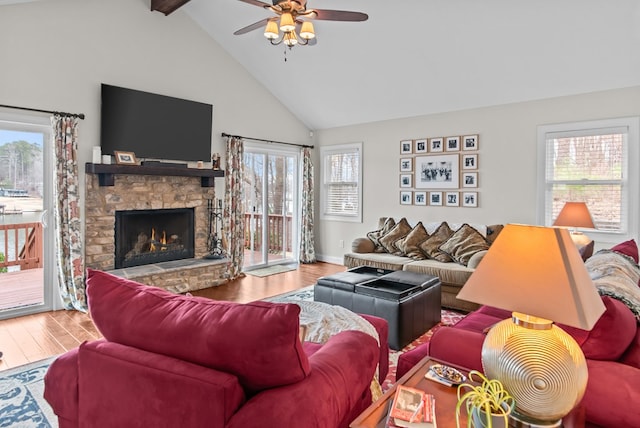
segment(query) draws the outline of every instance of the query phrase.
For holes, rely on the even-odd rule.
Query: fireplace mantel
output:
[[[201,177],[201,187],[215,187],[214,179],[217,177],[224,177],[224,170],[202,169],[191,168],[172,166],[161,166],[155,165],[151,166],[131,165],[119,165],[86,163],[85,168],[86,173],[98,175],[99,186],[114,186],[115,180],[115,175],[119,174],[128,175],[149,175],[170,176]]]

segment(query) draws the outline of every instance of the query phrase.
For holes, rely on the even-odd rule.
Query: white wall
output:
[[[516,223],[536,224],[537,172],[537,144],[536,135],[537,125],[640,115],[640,87],[616,90],[530,102],[489,107],[477,109],[330,129],[316,132],[317,144],[326,145],[363,141],[363,184],[363,224],[317,220],[317,250],[320,259],[340,262],[344,253],[349,252],[352,240],[375,228],[380,216],[406,217],[410,220],[439,221],[466,222],[484,224],[517,222]],[[399,144],[400,140],[430,137],[441,137],[479,133],[479,208],[407,206],[399,204]],[[344,240],[344,248],[339,247],[340,240]]]
[[[309,132],[292,114],[183,12],[179,10],[166,17],[158,12],[150,12],[150,0],[45,0],[37,2],[0,7],[0,104],[87,114],[79,129],[79,160],[81,165],[91,161],[92,146],[99,145],[100,119],[100,84],[105,83],[208,103],[214,105],[213,150],[224,154],[224,143],[221,132],[274,140],[307,143]]]

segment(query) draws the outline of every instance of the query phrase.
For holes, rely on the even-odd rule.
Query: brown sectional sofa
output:
[[[393,218],[383,217],[379,219],[378,229],[367,234],[367,237],[356,238],[352,244],[352,252],[344,255],[344,265],[348,268],[363,266],[392,270],[401,270],[439,276],[441,283],[441,297],[443,307],[469,312],[477,309],[480,305],[455,298],[459,291],[473,272],[491,244],[504,226],[500,224],[474,227],[468,224],[458,225],[448,225],[450,230],[449,237],[453,241],[446,245],[447,234],[442,235],[443,243],[436,248],[446,248],[450,253],[433,255],[436,250],[433,244],[430,255],[419,249],[424,248],[428,250],[428,246],[413,245],[413,252],[402,242],[394,241],[399,245],[390,245],[389,240],[382,246],[379,241],[385,243],[384,236],[398,229],[397,225],[404,222],[406,231],[406,219],[400,219],[397,224]],[[425,229],[430,237],[439,231],[442,223],[426,223]],[[474,233],[475,245],[470,244],[469,233]],[[414,231],[422,222],[418,222],[414,227],[408,226]],[[463,230],[470,232],[461,237]],[[468,251],[464,254],[463,247],[467,247]],[[479,238],[475,231],[485,239]],[[402,236],[402,232],[395,236]],[[405,251],[409,252],[410,256]]]

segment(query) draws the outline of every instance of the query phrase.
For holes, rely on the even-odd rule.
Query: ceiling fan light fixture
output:
[[[286,12],[288,13],[284,13],[281,15],[280,26],[280,30],[286,33],[291,32],[295,30],[295,24],[291,13]]]
[[[265,29],[264,34],[265,37],[270,40],[274,40],[278,38],[279,36],[278,26],[276,22],[274,21],[269,21]]]
[[[301,29],[299,34],[302,39],[308,40],[312,39],[316,37],[313,25],[313,23],[308,21],[304,21],[302,24]]]

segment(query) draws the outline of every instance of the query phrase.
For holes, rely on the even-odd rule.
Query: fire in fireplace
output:
[[[194,257],[194,208],[181,208],[175,209],[140,210],[115,211],[115,268],[123,268],[174,260],[179,260]]]

